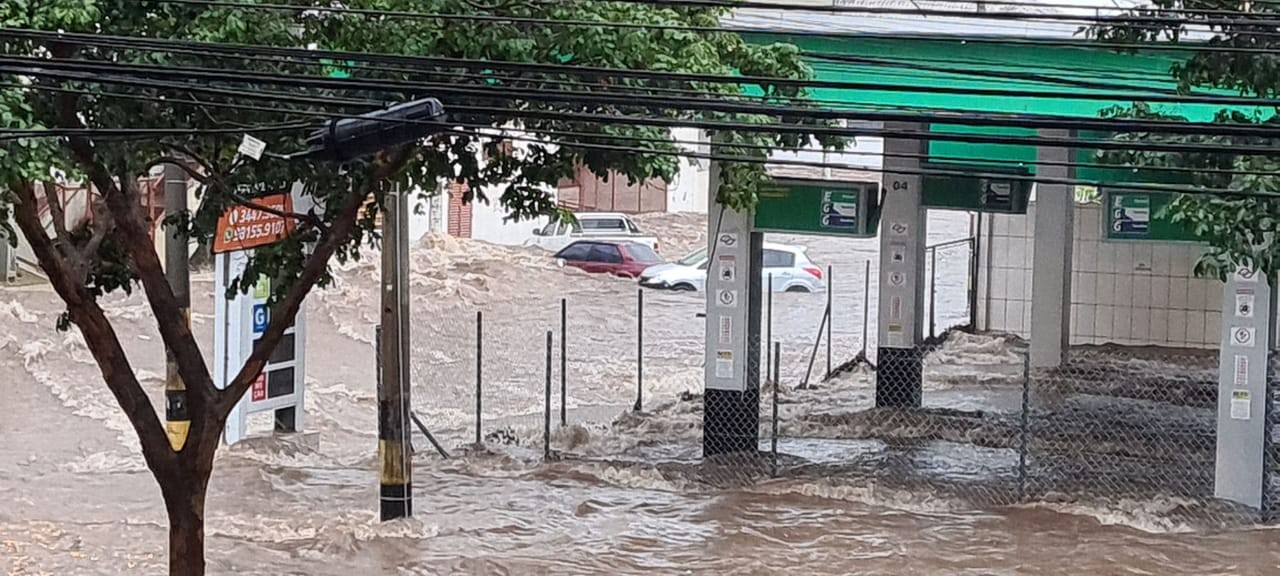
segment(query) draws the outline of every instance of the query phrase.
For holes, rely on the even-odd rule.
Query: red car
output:
[[[661,262],[661,258],[648,246],[632,242],[603,241],[593,240],[579,240],[567,246],[554,255],[564,265],[572,266],[593,273],[607,273],[619,276],[636,278],[647,268]]]

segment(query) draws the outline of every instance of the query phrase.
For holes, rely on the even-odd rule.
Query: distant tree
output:
[[[202,45],[141,47],[120,38],[348,51],[369,54],[441,57],[805,80],[811,73],[793,45],[750,45],[733,33],[423,18],[308,9],[339,6],[329,0],[288,0],[297,10],[265,10],[153,0],[7,0],[0,4],[0,27],[93,35],[89,39],[0,32],[0,60],[11,66],[0,74],[0,222],[8,224],[10,212],[67,309],[59,328],[77,327],[140,440],[143,456],[161,488],[170,521],[170,574],[203,575],[206,492],[222,430],[233,406],[244,395],[312,287],[330,283],[329,261],[356,258],[373,235],[375,209],[392,187],[434,189],[441,180],[467,182],[472,195],[498,187],[499,197],[473,199],[499,203],[515,220],[557,213],[557,207],[547,190],[582,163],[600,175],[614,169],[630,179],[670,178],[678,167],[667,129],[587,121],[580,114],[803,124],[801,119],[693,110],[651,101],[679,91],[705,92],[707,98],[742,98],[737,85],[681,80],[642,81],[614,75],[472,69],[359,59],[327,63],[351,76],[342,86],[295,83],[287,88],[249,74],[327,78],[315,59],[284,53],[221,52]],[[284,280],[272,283],[272,319],[260,346],[222,391],[216,388],[193,335],[183,321],[148,232],[155,226],[142,211],[138,178],[165,163],[180,165],[203,185],[199,210],[166,216],[187,240],[208,244],[222,212],[261,193],[286,191],[297,181],[324,211],[290,215],[297,223],[287,239],[258,251],[232,290],[247,290],[265,273]],[[243,162],[236,157],[239,132],[373,110],[363,102],[394,102],[439,96],[460,129],[341,166],[310,160]],[[173,450],[156,409],[145,394],[101,302],[102,295],[141,286],[187,389],[190,428],[181,449]],[[701,27],[716,26],[723,10],[590,1],[505,2],[489,7],[472,0],[346,0],[344,8]],[[55,216],[52,232],[43,226],[36,206],[58,181],[88,182],[94,186],[91,223],[69,229]],[[725,163],[719,198],[730,206],[750,208],[767,176],[759,163]],[[721,154],[760,159],[773,147],[803,145],[809,137],[720,131]],[[532,143],[521,153],[503,154],[502,142],[479,135],[476,126],[581,133],[558,144]],[[303,150],[307,129],[283,129],[257,133],[275,153]],[[550,95],[562,92],[630,95],[621,103],[511,97],[512,90]],[[757,86],[752,102],[801,103],[803,90],[785,84]],[[134,138],[100,132],[113,128],[195,130]],[[176,69],[206,68],[230,74],[225,79],[202,77]],[[65,130],[61,138],[43,137],[22,130]],[[390,82],[423,83],[422,87],[387,88]],[[13,66],[41,66],[15,73]],[[483,148],[490,162],[476,161]],[[592,148],[574,142],[617,147]]]
[[[1259,195],[1254,197],[1199,194],[1179,194],[1166,209],[1172,221],[1184,224],[1208,245],[1195,268],[1196,275],[1225,278],[1242,265],[1262,272],[1274,279],[1280,265],[1280,247],[1275,238],[1280,217],[1280,201],[1263,195],[1280,193],[1280,157],[1239,154],[1232,149],[1238,146],[1277,146],[1280,141],[1272,138],[1138,133],[1125,135],[1121,139],[1139,142],[1174,142],[1202,144],[1211,152],[1155,152],[1138,150],[1100,153],[1103,160],[1145,167],[1173,167],[1203,169],[1192,173],[1192,185]],[[1197,89],[1231,90],[1245,96],[1274,99],[1280,94],[1280,74],[1277,70],[1275,51],[1280,51],[1280,3],[1231,0],[1155,0],[1148,6],[1129,10],[1130,20],[1120,17],[1109,23],[1087,29],[1087,35],[1108,42],[1141,45],[1178,43],[1201,45],[1205,49],[1192,52],[1188,58],[1171,66],[1170,73],[1182,93]],[[1220,109],[1213,120],[1218,123],[1280,127],[1275,109],[1248,110],[1238,107]],[[1187,120],[1144,102],[1104,111],[1105,117]]]

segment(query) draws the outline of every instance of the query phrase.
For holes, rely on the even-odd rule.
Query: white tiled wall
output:
[[[1216,348],[1219,339],[1223,285],[1218,280],[1195,278],[1192,269],[1201,249],[1197,244],[1183,243],[1108,242],[1101,239],[1100,209],[1095,205],[1076,206],[1073,257],[1071,327],[1071,344],[1093,344],[1108,343],[1200,348]],[[1031,304],[1034,215],[1034,202],[1026,215],[986,215],[990,224],[984,224],[979,284],[979,327],[1029,337]]]

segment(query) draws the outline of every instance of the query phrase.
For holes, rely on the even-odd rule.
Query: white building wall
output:
[[[1119,242],[1102,240],[1100,207],[1096,205],[1076,205],[1072,271],[1071,338],[1072,345],[1106,343],[1194,348],[1216,348],[1219,344],[1223,284],[1215,279],[1194,278],[1193,267],[1203,248],[1192,243]],[[979,328],[1029,336],[1031,281],[1035,205],[1033,201],[1026,215],[984,215],[979,281]]]
[[[490,203],[476,200],[472,205],[472,225],[471,238],[496,244],[513,245],[520,245],[533,237],[532,231],[536,228],[544,227],[548,220],[544,218],[539,218],[535,220],[524,220],[517,222],[505,221],[508,211],[500,205],[497,199],[501,192],[495,189],[490,191]]]
[[[703,158],[681,158],[679,171],[668,185],[667,212],[684,212],[707,213],[707,193],[710,183],[710,160]],[[672,132],[673,139],[677,142],[676,146],[682,150],[705,155],[709,154],[710,147],[704,131],[693,128],[674,128]],[[696,142],[699,144],[686,144],[689,142]]]
[[[418,188],[410,194],[409,239],[411,243],[419,241],[429,233],[443,234],[447,229],[447,207],[444,193],[438,188],[433,191],[424,191]]]

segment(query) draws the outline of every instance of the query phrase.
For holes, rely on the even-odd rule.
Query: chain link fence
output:
[[[829,292],[766,294],[761,313],[761,339],[746,364],[761,387],[744,391],[704,390],[705,297],[700,293],[640,290],[624,279],[604,290],[567,291],[551,297],[532,293],[504,306],[415,308],[415,340],[428,342],[427,353],[414,356],[415,408],[448,448],[508,449],[529,459],[560,458],[649,467],[679,481],[711,487],[738,486],[776,478],[809,479],[848,484],[890,500],[963,502],[975,506],[1045,503],[1154,515],[1195,526],[1223,526],[1268,519],[1280,488],[1274,473],[1280,454],[1271,438],[1272,409],[1268,408],[1267,484],[1265,513],[1214,499],[1218,354],[1119,347],[1076,348],[1063,366],[1049,370],[1030,370],[1025,343],[1013,337],[948,330],[890,358],[875,353],[874,296],[861,289],[868,263],[826,269]],[[938,284],[946,299],[964,298],[967,286]],[[963,316],[951,306],[946,326]]]

